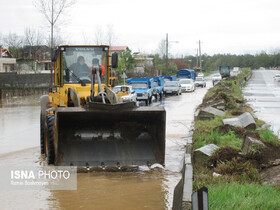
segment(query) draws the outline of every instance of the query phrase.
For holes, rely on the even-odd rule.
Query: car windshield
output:
[[[121,91],[121,87],[115,87],[111,90],[116,93],[117,93]]]
[[[92,75],[91,74],[91,69],[94,67],[98,67],[102,71],[101,78],[102,82],[106,81],[104,80],[105,73],[105,69],[107,69],[107,62],[108,64],[106,53],[107,55],[108,47],[76,47],[61,47],[63,54],[63,79],[64,83],[81,83],[81,80],[87,81],[85,82],[90,84]]]
[[[180,80],[179,83],[182,84],[190,84],[192,82],[189,80]]]
[[[197,76],[196,81],[203,81],[203,78],[199,77],[198,78]]]
[[[146,83],[132,83],[129,85],[131,85],[133,89],[147,89],[148,88],[148,84]]]
[[[224,73],[229,71],[229,68],[227,67],[221,67],[220,72]]]
[[[178,86],[178,82],[174,81],[168,81],[163,85],[166,87],[174,87]]]

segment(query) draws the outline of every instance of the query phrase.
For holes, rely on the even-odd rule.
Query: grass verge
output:
[[[238,183],[235,182],[231,183],[225,183],[218,185],[216,185],[209,187],[209,209],[241,209],[245,210],[258,209],[279,209],[280,205],[280,190],[276,188],[271,186],[267,186],[254,183]]]
[[[222,119],[237,116],[245,112],[251,112],[252,110],[249,106],[245,104],[239,82],[246,76],[250,75],[250,69],[245,69],[242,73],[237,76],[220,82],[208,91],[203,100],[203,102],[199,107],[205,107],[212,103],[222,99],[224,100],[225,115],[223,117],[219,116],[209,120],[195,120],[193,138],[193,148],[196,149],[208,144],[215,144],[220,147],[208,160],[206,166],[198,162],[193,164],[194,174],[193,189],[196,190],[204,186],[208,187],[209,193],[209,209],[279,209],[280,203],[280,187],[275,187],[262,184],[261,181],[259,163],[256,155],[251,157],[241,153],[243,138],[247,135],[258,138],[273,145],[280,146],[278,138],[270,129],[260,130],[247,130],[243,128],[233,127],[229,130],[223,124]],[[259,128],[265,123],[260,120],[256,119],[257,128]]]

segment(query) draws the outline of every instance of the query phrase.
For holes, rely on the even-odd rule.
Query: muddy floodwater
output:
[[[0,190],[0,197],[1,209],[171,209],[173,200],[173,192],[176,185],[180,179],[187,135],[191,127],[195,108],[200,104],[210,84],[209,80],[207,88],[197,88],[195,92],[191,93],[184,93],[179,96],[173,96],[167,97],[161,102],[154,102],[151,106],[164,106],[166,110],[166,147],[165,168],[161,167],[149,168],[145,166],[141,166],[138,172],[102,172],[78,173],[77,178],[77,190],[70,191],[52,191],[42,185],[40,190]],[[40,155],[39,145],[40,135],[40,118],[39,96],[34,96],[30,97],[22,97],[0,100],[0,168],[4,166],[31,166],[39,168],[46,163],[44,157]]]

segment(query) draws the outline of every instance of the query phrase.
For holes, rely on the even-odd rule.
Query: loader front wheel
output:
[[[44,124],[44,117],[41,111],[40,118],[40,146],[41,154],[45,154],[45,139]]]
[[[54,152],[54,133],[53,128],[55,116],[56,115],[50,114],[46,117],[45,127],[46,129],[45,128],[46,133],[45,138],[45,152],[47,159],[47,163],[49,164],[53,164],[54,162],[55,155]]]
[[[153,103],[152,102],[152,96],[147,100],[149,100],[149,104]]]
[[[163,97],[163,93],[160,93],[159,97],[160,101],[161,101]]]
[[[148,98],[145,102],[146,106],[149,106],[149,100]]]

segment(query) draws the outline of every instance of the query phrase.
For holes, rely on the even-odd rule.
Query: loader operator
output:
[[[105,67],[103,65],[99,65],[99,59],[95,58],[92,60],[92,65],[95,66],[99,66],[100,70],[101,70],[100,74],[101,78],[100,76],[102,83],[104,83],[105,78],[104,80],[105,72]],[[92,67],[91,68],[92,70]]]
[[[91,73],[90,69],[86,63],[85,64],[85,60],[83,56],[79,56],[77,60],[77,63],[72,64],[69,68],[75,76],[80,77],[78,78],[86,77],[90,78]]]

